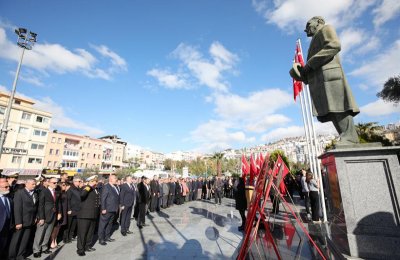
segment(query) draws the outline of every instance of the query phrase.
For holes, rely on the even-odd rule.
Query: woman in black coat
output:
[[[239,182],[237,186],[237,190],[235,194],[236,209],[238,210],[241,216],[242,220],[242,225],[237,229],[240,231],[244,230],[246,221],[246,217],[245,212],[247,208],[247,202],[245,192],[245,183],[243,178],[239,178]]]

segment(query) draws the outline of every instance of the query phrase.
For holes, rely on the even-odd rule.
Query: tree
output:
[[[290,167],[290,163],[288,158],[286,156],[284,152],[284,151],[277,149],[279,150],[275,150],[270,154],[269,161],[270,168],[273,168],[276,161],[278,157],[279,154],[280,156],[287,166]]]
[[[216,152],[212,157],[216,162],[217,171],[215,172],[217,172],[217,176],[220,177],[222,175],[221,166],[221,162],[224,155],[224,153],[218,152]]]
[[[380,142],[384,146],[391,146],[392,144],[389,140],[382,135],[378,130],[380,129],[376,122],[370,122],[366,123],[359,123],[356,125],[356,129],[357,133],[359,136],[360,143]]]
[[[383,87],[382,91],[381,91],[377,93],[377,97],[381,98],[385,101],[389,102],[393,102],[397,105],[400,101],[400,75],[389,78],[386,82]]]

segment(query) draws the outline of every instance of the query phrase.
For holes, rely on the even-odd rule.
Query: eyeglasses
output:
[[[50,182],[48,183],[56,184],[59,182]]]

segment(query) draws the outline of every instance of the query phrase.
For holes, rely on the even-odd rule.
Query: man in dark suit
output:
[[[114,220],[117,216],[117,213],[119,209],[119,191],[116,185],[117,181],[117,177],[114,175],[110,175],[109,180],[107,184],[103,186],[101,194],[101,214],[100,218],[98,231],[99,239],[99,245],[106,245],[106,242],[111,242],[116,241],[111,238],[111,231]]]
[[[66,231],[65,229],[64,238],[64,243],[71,243],[74,234],[76,230],[77,224],[77,213],[79,212],[81,205],[81,189],[80,187],[82,183],[82,179],[78,176],[77,176],[73,178],[73,183],[68,190],[67,193],[68,206],[67,213],[68,224]]]
[[[48,182],[48,188],[42,190],[39,195],[38,215],[39,221],[37,225],[33,247],[34,257],[36,258],[41,257],[41,253],[49,254],[53,252],[49,248],[48,242],[56,220],[60,220],[62,215],[61,214],[62,210],[60,201],[60,194],[56,192],[56,187],[58,182],[56,178],[51,178]]]
[[[136,191],[133,185],[131,176],[127,176],[126,178],[126,182],[120,186],[121,190],[120,194],[121,216],[120,224],[121,226],[121,233],[124,237],[125,235],[133,233],[129,230],[131,219],[132,209],[135,201],[136,195]]]
[[[159,192],[158,176],[155,175],[150,183],[151,203],[150,201],[150,212],[154,212],[156,209],[158,201]]]
[[[169,190],[170,184],[169,186],[169,181],[168,179],[164,179],[162,185],[162,208],[167,208],[168,202]]]
[[[34,225],[36,224],[37,211],[38,199],[37,193],[34,192],[35,190],[36,181],[33,179],[27,179],[25,182],[25,188],[17,191],[14,195],[13,207],[15,227],[15,231],[12,237],[10,245],[9,255],[9,259],[25,259],[26,257],[27,249],[31,235],[31,233],[34,229]]]
[[[9,242],[11,237],[12,215],[12,210],[11,199],[8,197],[10,192],[10,186],[8,182],[7,182],[5,178],[1,178],[0,181],[0,259],[6,259],[8,250]]]
[[[175,194],[176,184],[173,178],[170,178],[169,181],[169,190],[168,203],[168,207],[173,206],[175,198]]]
[[[100,211],[100,195],[96,188],[97,182],[97,176],[93,175],[85,180],[89,183],[80,190],[80,209],[77,213],[77,227],[78,225],[77,234],[77,254],[80,256],[85,256],[85,251],[88,252],[94,251],[96,250],[92,247],[94,231],[95,231],[96,221]]]
[[[150,188],[148,184],[149,184],[147,177],[143,176],[142,181],[138,184],[139,202],[139,209],[137,221],[137,225],[141,230],[145,224],[145,216],[147,211],[147,207],[150,200]]]

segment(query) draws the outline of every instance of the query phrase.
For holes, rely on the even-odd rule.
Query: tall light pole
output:
[[[19,28],[14,30],[18,36],[17,45],[22,48],[22,51],[18,65],[15,77],[11,94],[8,103],[7,109],[5,114],[4,121],[1,131],[0,136],[0,159],[3,152],[3,148],[6,138],[8,130],[8,124],[11,110],[16,90],[16,86],[21,66],[25,50],[31,50],[33,45],[36,41],[37,34],[30,31],[29,34],[26,28]]]

